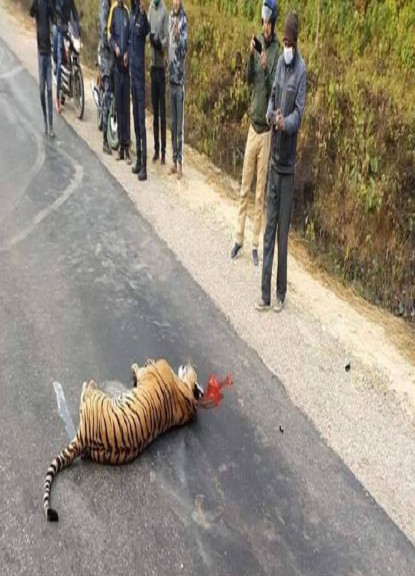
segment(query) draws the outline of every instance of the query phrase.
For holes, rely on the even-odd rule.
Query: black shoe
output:
[[[124,151],[123,149],[119,149],[118,153],[116,157],[116,160],[119,161],[124,160]]]
[[[139,181],[143,181],[147,180],[147,175],[146,168],[144,167],[142,167],[140,173],[138,175],[138,179]]]
[[[52,127],[51,129],[50,127],[49,132],[49,137],[50,139],[54,139],[55,138],[55,134]]]
[[[161,160],[161,165],[165,165],[166,163],[165,155],[162,155]]]
[[[104,140],[103,143],[103,152],[108,155],[111,155],[112,153],[112,151],[107,141],[108,140]]]
[[[252,251],[252,258],[254,266],[258,266],[259,262],[258,253],[258,251],[255,247]]]
[[[243,246],[235,242],[235,244],[231,251],[231,258],[235,260],[238,254],[238,253],[242,247]]]
[[[152,162],[154,163],[158,161],[159,157],[159,152],[155,152],[152,158]]]

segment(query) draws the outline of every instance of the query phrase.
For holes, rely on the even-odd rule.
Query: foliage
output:
[[[415,0],[278,0],[277,36],[282,37],[283,18],[290,7],[296,9],[300,18],[299,44],[307,65],[307,97],[305,118],[300,133],[293,224],[316,257],[372,301],[415,321],[415,131]],[[239,178],[241,173],[247,131],[250,93],[243,78],[251,34],[260,32],[262,0],[184,0],[189,23],[189,50],[187,60],[185,128],[186,140],[208,156],[218,165]],[[97,37],[97,0],[75,0],[83,12],[84,48],[90,63],[95,61]]]

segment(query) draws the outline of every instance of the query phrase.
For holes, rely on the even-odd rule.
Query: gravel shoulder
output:
[[[55,118],[56,146],[65,146],[59,139],[59,126],[65,119],[97,155],[122,186],[140,213],[147,219],[183,265],[223,313],[239,335],[261,358],[264,363],[283,383],[290,398],[311,420],[329,446],[338,454],[368,491],[415,545],[415,331],[398,319],[363,302],[333,280],[314,268],[294,238],[290,238],[287,305],[281,315],[270,313],[259,315],[253,305],[260,294],[261,265],[255,270],[250,259],[251,224],[248,218],[244,253],[235,263],[230,260],[230,250],[234,240],[239,185],[220,172],[203,157],[185,146],[184,180],[178,182],[168,177],[166,168],[149,164],[149,181],[140,185],[125,164],[116,163],[114,158],[103,156],[101,135],[96,128],[95,108],[90,89],[91,71],[85,70],[86,112],[82,123],[76,119],[70,103],[65,107],[64,120]],[[0,35],[37,81],[37,61],[36,40],[33,22],[16,6],[10,14],[11,0],[0,0]],[[149,156],[152,151],[152,120],[148,116],[147,127]],[[39,108],[39,130],[42,130],[40,102],[34,102]]]

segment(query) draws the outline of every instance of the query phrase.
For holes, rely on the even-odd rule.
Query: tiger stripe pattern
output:
[[[203,391],[198,384],[196,371],[189,365],[180,367],[177,376],[166,360],[148,361],[144,367],[132,366],[134,388],[114,398],[99,389],[93,380],[83,384],[80,406],[80,423],[76,436],[49,465],[44,485],[44,510],[48,521],[58,521],[58,514],[50,505],[51,486],[57,474],[80,456],[102,464],[121,465],[132,461],[157,437],[172,428],[184,425],[196,417],[199,398],[203,397]]]

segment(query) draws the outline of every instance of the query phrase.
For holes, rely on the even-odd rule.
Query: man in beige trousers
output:
[[[262,8],[262,34],[260,40],[252,36],[246,75],[248,84],[253,86],[250,110],[250,123],[245,152],[236,233],[236,242],[231,252],[231,259],[236,258],[243,244],[249,195],[255,171],[257,174],[252,249],[252,257],[254,265],[258,266],[258,254],[259,236],[261,231],[264,195],[270,148],[271,131],[266,119],[267,107],[274,79],[279,53],[279,48],[275,33],[275,27],[277,11],[276,0],[264,0]]]

